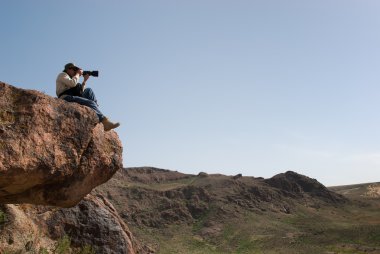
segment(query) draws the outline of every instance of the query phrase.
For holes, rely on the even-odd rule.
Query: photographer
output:
[[[86,83],[91,74],[86,72],[84,76],[83,74],[83,70],[72,63],[65,64],[64,71],[57,76],[56,83],[56,91],[57,97],[66,101],[71,102],[75,102],[85,106],[89,107],[95,111],[100,121],[103,124],[105,132],[106,131],[116,128],[121,124],[109,121],[108,118],[103,115],[99,109],[95,95],[91,88],[85,88]],[[82,84],[78,83],[80,78],[83,75],[84,79]]]

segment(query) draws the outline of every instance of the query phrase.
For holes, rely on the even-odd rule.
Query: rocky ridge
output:
[[[160,169],[148,167],[144,168],[128,168],[118,172],[109,182],[97,189],[110,200],[115,202],[120,213],[128,222],[153,227],[160,227],[174,223],[191,223],[209,210],[212,205],[220,208],[217,217],[221,218],[245,210],[258,211],[269,211],[287,213],[291,213],[294,202],[308,206],[317,207],[324,204],[339,205],[348,201],[343,196],[329,190],[316,180],[290,171],[280,174],[268,179],[242,176],[228,176],[217,174],[206,175],[202,174],[198,176]]]

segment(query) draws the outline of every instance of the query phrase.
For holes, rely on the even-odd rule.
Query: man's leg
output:
[[[82,96],[82,97],[90,100],[95,102],[98,106],[97,100],[95,94],[91,88],[88,88],[84,89]]]
[[[100,122],[106,117],[101,113],[101,112],[98,107],[98,106],[95,101],[81,97],[77,96],[67,96],[63,99],[69,102],[75,102],[79,104],[84,105],[94,110],[98,117]]]
[[[103,115],[100,111],[95,101],[81,97],[75,96],[67,96],[63,99],[69,102],[75,102],[79,104],[84,105],[93,109],[96,113],[99,119],[99,120],[103,125],[105,131],[108,131],[112,129],[116,128],[121,125],[118,123],[114,123],[108,120],[108,118]]]

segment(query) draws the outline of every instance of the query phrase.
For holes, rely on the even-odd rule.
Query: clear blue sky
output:
[[[73,62],[86,69],[98,69],[101,77],[89,79],[89,84],[97,94],[103,113],[123,125],[117,130],[124,147],[124,166],[152,166],[196,174],[201,171],[211,173],[238,174],[267,177],[290,170],[315,178],[327,185],[336,185],[380,181],[380,2],[375,0],[321,0],[315,1],[295,0],[231,1],[219,0],[91,1],[87,0],[73,1],[15,1],[1,1],[0,81],[24,88],[40,90],[55,97],[55,78],[66,62]]]

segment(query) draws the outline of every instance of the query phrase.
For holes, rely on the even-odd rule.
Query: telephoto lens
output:
[[[83,75],[89,75],[94,77],[98,77],[99,73],[99,71],[83,71]]]

